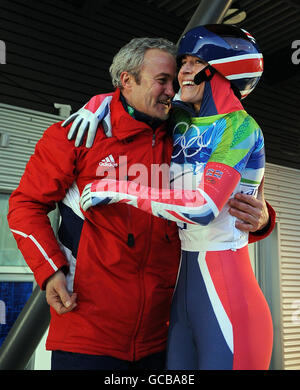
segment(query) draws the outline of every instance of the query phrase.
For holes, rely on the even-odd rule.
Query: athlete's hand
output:
[[[86,185],[81,195],[80,200],[80,205],[83,210],[86,211],[92,206],[104,204],[108,204],[113,203],[113,199],[109,197],[106,196],[105,192],[101,193],[93,194],[91,190],[92,184],[92,183]],[[101,185],[101,180],[99,182]],[[105,188],[103,188],[104,192]]]
[[[81,145],[87,132],[86,147],[90,148],[93,144],[99,122],[99,118],[97,114],[90,111],[84,108],[80,108],[77,112],[73,114],[65,120],[62,124],[63,128],[73,121],[73,123],[68,133],[68,139],[71,140],[76,136],[75,143],[76,148]]]
[[[229,213],[237,218],[241,221],[236,221],[236,227],[241,230],[247,232],[254,232],[263,229],[268,223],[269,219],[269,215],[267,206],[264,197],[264,187],[263,180],[258,189],[258,193],[257,198],[252,196],[241,193],[237,193],[234,198],[229,200],[229,207],[230,205]]]
[[[91,98],[88,103],[83,106],[80,110],[73,114],[62,123],[62,126],[65,127],[73,121],[73,123],[68,134],[68,139],[70,140],[75,138],[75,148],[81,145],[87,132],[86,147],[89,148],[93,145],[99,122],[102,122],[103,128],[106,135],[111,134],[110,108],[110,104],[113,94],[108,92],[108,94],[96,95]]]
[[[137,207],[137,202],[140,188],[140,184],[135,182],[122,181],[118,181],[113,179],[103,179],[101,180],[97,180],[85,186],[80,198],[80,202],[81,208],[85,211],[92,206],[101,205],[106,205],[120,202]],[[130,186],[130,195],[128,192]]]
[[[49,305],[60,315],[69,312],[74,309],[77,305],[76,301],[77,295],[76,293],[72,293],[71,296],[66,287],[66,279],[64,273],[60,270],[59,270],[49,278],[46,285],[46,299]]]

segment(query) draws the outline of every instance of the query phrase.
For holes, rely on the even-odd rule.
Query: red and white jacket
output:
[[[62,128],[60,122],[48,128],[36,146],[35,152],[28,163],[19,186],[10,197],[8,220],[18,246],[41,288],[45,288],[45,283],[52,274],[62,267],[68,267],[67,281],[69,290],[78,292],[77,307],[67,314],[59,315],[51,308],[51,323],[46,345],[47,349],[113,356],[124,360],[138,360],[150,354],[164,350],[166,346],[169,310],[177,274],[180,254],[180,244],[176,224],[143,212],[124,204],[115,204],[92,208],[87,214],[79,207],[79,198],[86,184],[105,176],[111,170],[116,173],[117,180],[134,180],[138,172],[129,172],[132,164],[143,164],[149,171],[147,186],[151,186],[151,167],[155,164],[170,163],[172,148],[172,138],[167,134],[165,124],[157,128],[154,136],[151,127],[132,118],[124,109],[120,99],[120,91],[116,90],[110,104],[110,115],[113,137],[107,138],[100,124],[93,148],[77,147],[66,138],[69,128]],[[57,239],[53,233],[47,214],[56,207],[56,202],[60,206],[61,222]]]

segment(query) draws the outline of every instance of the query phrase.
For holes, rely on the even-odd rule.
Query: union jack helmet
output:
[[[252,92],[257,84],[263,72],[263,56],[259,49],[253,36],[246,31],[236,26],[221,24],[210,24],[212,25],[198,26],[188,31],[181,39],[178,46],[177,57],[178,62],[184,55],[190,55],[198,57],[204,60],[227,79],[231,82],[232,87],[235,93],[242,99]]]

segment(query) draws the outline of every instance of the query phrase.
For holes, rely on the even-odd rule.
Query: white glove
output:
[[[80,204],[81,208],[85,211],[87,211],[88,208],[92,206],[92,202],[91,187],[92,183],[86,185],[81,195],[80,200]]]
[[[110,106],[110,104],[112,97],[111,93],[104,95],[96,95],[85,105],[75,113],[73,114],[62,123],[62,126],[65,127],[73,121],[73,123],[68,133],[68,139],[71,140],[76,136],[75,143],[75,147],[80,146],[83,142],[84,137],[87,131],[86,147],[89,148],[93,145],[94,139],[97,131],[98,125],[101,120],[105,132],[107,136],[111,136]],[[93,113],[89,108],[99,107]]]
[[[92,206],[101,205],[106,205],[120,202],[137,207],[138,193],[134,193],[139,186],[138,183],[123,181],[118,181],[111,179],[101,179],[86,185],[81,195],[80,200],[80,204],[81,208],[85,211]],[[130,184],[133,190],[133,194],[128,194],[128,185]]]
[[[114,203],[113,198],[107,197],[107,196],[104,191],[103,196],[104,197],[95,196],[91,189],[92,185],[92,183],[86,185],[81,195],[80,200],[80,205],[83,210],[86,211],[92,206],[95,206],[99,204],[107,204]]]
[[[86,108],[80,108],[77,112],[73,114],[62,123],[62,126],[65,127],[73,121],[73,123],[68,133],[68,140],[73,140],[76,135],[75,144],[75,148],[81,145],[84,137],[87,131],[86,147],[90,148],[93,144],[99,122],[99,118],[98,118],[97,114],[85,109]]]

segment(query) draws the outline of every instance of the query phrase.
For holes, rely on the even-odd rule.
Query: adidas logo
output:
[[[109,156],[103,159],[99,162],[99,166],[110,167],[116,167],[118,166],[117,162],[116,164],[114,158],[111,153]]]

